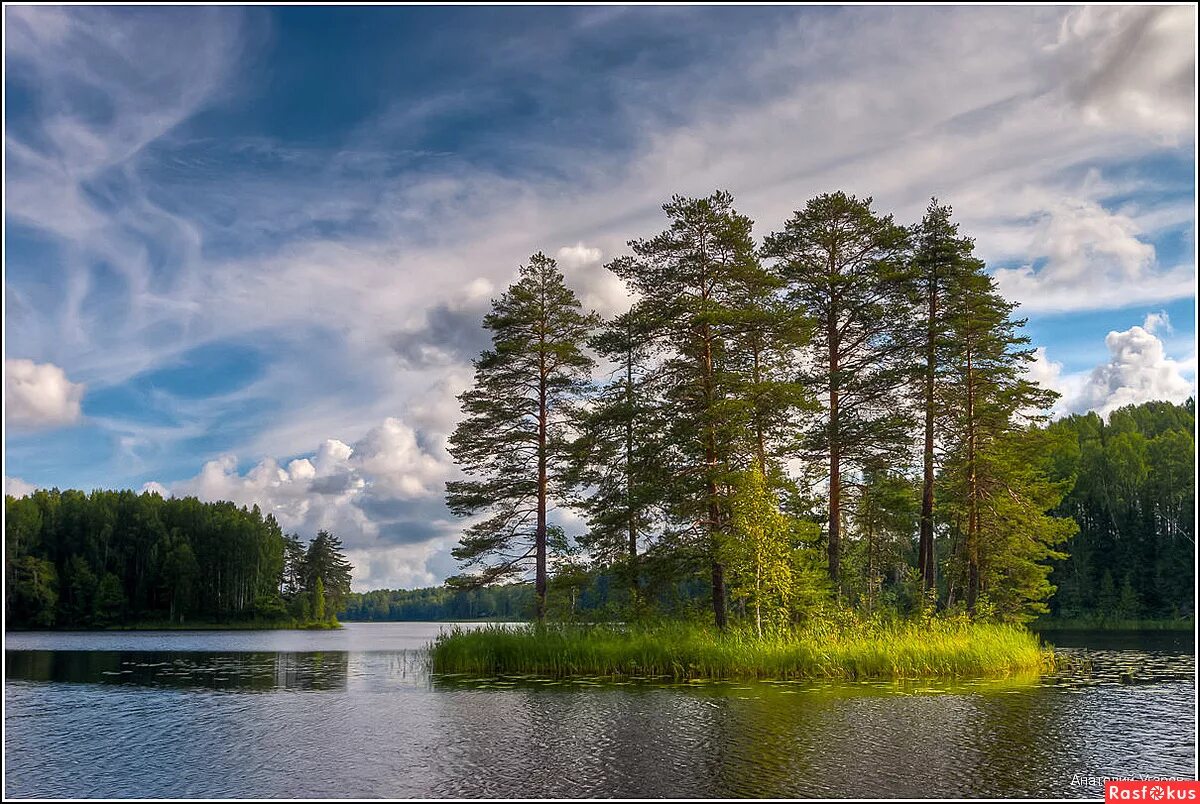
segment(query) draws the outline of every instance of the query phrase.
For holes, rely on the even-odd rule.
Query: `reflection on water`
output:
[[[1071,668],[1055,675],[994,681],[722,683],[678,684],[649,679],[622,681],[429,676],[417,636],[437,632],[427,625],[363,624],[341,638],[344,651],[318,636],[308,646],[291,636],[282,650],[248,650],[253,636],[156,636],[156,650],[130,649],[128,636],[114,635],[114,650],[101,650],[105,635],[89,635],[89,651],[68,639],[69,650],[48,650],[53,638],[39,637],[38,650],[8,650],[5,701],[7,793],[15,796],[292,797],[958,797],[1095,797],[1100,789],[1072,783],[1086,776],[1187,776],[1194,769],[1194,660],[1190,645],[1075,646]]]
[[[36,651],[10,651],[6,653],[7,678],[16,680],[139,685],[157,687],[194,688],[247,691],[344,689],[347,684],[349,654],[345,652],[273,653],[245,653],[40,650]]]

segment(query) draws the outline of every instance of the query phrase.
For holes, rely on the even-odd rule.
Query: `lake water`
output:
[[[1047,634],[1067,654],[1090,659],[1091,669],[1054,677],[988,682],[919,683],[629,684],[430,678],[422,649],[445,625],[425,623],[362,623],[331,632],[247,632],[12,633],[5,636],[5,795],[20,797],[620,797],[1094,797],[1102,793],[1096,777],[1195,777],[1195,649],[1192,634]]]

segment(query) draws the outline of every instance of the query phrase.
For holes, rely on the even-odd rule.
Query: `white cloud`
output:
[[[6,475],[3,480],[4,490],[5,496],[22,497],[33,493],[38,487],[35,485],[27,482],[18,477],[10,477]]]
[[[1194,394],[1193,382],[1184,375],[1185,366],[1166,355],[1163,343],[1151,330],[1156,324],[1161,325],[1161,318],[1153,313],[1147,320],[1148,327],[1135,325],[1127,330],[1109,332],[1105,340],[1110,355],[1107,362],[1094,368],[1091,372],[1073,377],[1064,400],[1068,410],[1075,412],[1094,410],[1104,416],[1122,406],[1156,400],[1164,400],[1179,403]]]
[[[170,491],[163,485],[155,481],[150,481],[142,484],[141,491],[144,493],[156,494],[164,498],[170,496]]]
[[[598,265],[604,255],[601,249],[587,246],[582,243],[578,243],[573,246],[564,246],[555,253],[556,260],[563,270],[571,270],[581,267]]]
[[[1155,333],[1160,330],[1169,334],[1173,331],[1168,314],[1164,311],[1148,313],[1143,324],[1143,329],[1151,333]]]
[[[330,530],[342,539],[355,566],[355,588],[398,587],[433,583],[441,579],[425,563],[459,532],[459,523],[449,520],[442,504],[445,480],[455,472],[441,445],[425,448],[417,431],[399,419],[390,416],[352,445],[330,438],[309,456],[294,458],[283,467],[275,458],[266,458],[242,473],[235,456],[229,455],[207,462],[194,478],[170,485],[169,493],[181,496],[193,495],[205,501],[229,500],[241,505],[258,505],[264,513],[274,515],[284,530],[309,538],[321,529]],[[160,483],[147,483],[143,489],[168,493]]]
[[[38,364],[26,359],[6,359],[5,364],[5,414],[7,423],[18,427],[39,428],[61,426],[74,423],[81,418],[81,402],[85,389],[83,384],[70,382],[62,368],[50,363]]]
[[[1007,297],[1021,303],[1024,310],[1067,310],[1104,308],[1172,299],[1191,295],[1196,274],[1190,265],[1162,271],[1157,264],[1154,246],[1144,240],[1142,231],[1129,216],[1108,210],[1095,201],[1069,198],[1058,200],[1037,215],[1037,223],[1026,230],[1030,235],[1022,250],[1031,258],[1042,263],[1037,269],[1031,265],[996,270],[994,274],[1000,291]]]
[[[568,283],[576,293],[585,310],[599,312],[602,316],[609,317],[628,309],[631,303],[631,298],[623,283],[610,271],[605,268],[602,261],[604,254],[602,249],[579,242],[572,246],[564,246],[555,253],[556,260]]]

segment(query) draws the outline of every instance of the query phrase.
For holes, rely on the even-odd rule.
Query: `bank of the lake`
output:
[[[1195,620],[1190,618],[1182,619],[1123,619],[1098,617],[1096,618],[1044,618],[1031,623],[1031,628],[1038,632],[1087,631],[1141,632],[1146,631],[1172,631],[1195,632]]]
[[[760,637],[751,630],[736,628],[724,633],[698,625],[676,623],[626,627],[572,625],[485,627],[468,631],[457,629],[440,634],[430,646],[431,666],[435,673],[481,676],[530,675],[553,677],[668,677],[676,679],[844,679],[997,676],[1045,671],[1054,668],[1054,653],[1036,634],[1020,626],[935,620],[931,622],[811,627],[775,637]]]
[[[217,621],[186,622],[166,621],[152,621],[125,623],[93,628],[68,627],[55,629],[37,628],[8,628],[9,632],[16,633],[33,631],[68,632],[161,631],[263,631],[286,630],[335,630],[343,627],[341,622],[334,620],[315,622],[282,621],[276,620],[246,620],[225,622]]]

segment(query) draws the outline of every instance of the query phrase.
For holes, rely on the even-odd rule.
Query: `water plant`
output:
[[[686,679],[912,678],[997,676],[1053,669],[1053,652],[1033,633],[1021,626],[935,619],[921,622],[815,624],[759,637],[751,627],[733,627],[725,631],[686,622],[623,626],[609,625],[489,626],[472,630],[455,629],[440,635],[430,646],[431,667],[435,673],[464,673],[480,676],[528,674],[560,678],[578,676],[620,677],[655,676]]]

